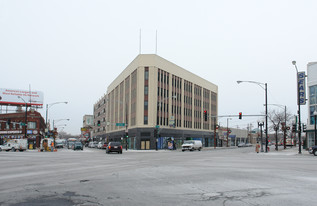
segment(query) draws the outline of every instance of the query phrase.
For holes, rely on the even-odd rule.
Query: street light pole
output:
[[[229,135],[229,126],[228,128],[229,119],[232,120],[230,119],[232,118],[227,118],[227,147],[229,147],[228,141],[229,143],[228,139]]]
[[[263,147],[263,140],[262,135],[263,137],[262,133],[263,135],[262,130],[263,125],[264,127],[264,122],[260,123],[259,121],[258,123],[258,127],[260,127],[261,137],[261,152],[264,152]]]
[[[25,113],[25,129],[24,127],[25,139],[26,137],[28,141],[27,134],[27,102],[20,96],[17,97],[21,99],[24,101],[26,109],[24,110],[26,110]]]
[[[268,105],[267,98],[267,83],[265,83],[265,99],[266,105],[265,109],[266,121],[266,132],[265,130],[266,134],[266,152],[268,152],[268,108],[267,103]]]
[[[54,102],[56,103],[46,104],[46,128],[48,128],[48,124],[47,126],[48,120],[48,109],[53,106],[53,105],[62,103],[67,104],[69,103],[67,102]]]
[[[286,105],[274,104],[268,104],[270,105],[277,106],[281,108],[284,108],[284,114],[285,118],[284,116],[285,122],[284,126],[283,128],[283,124],[282,122],[283,135],[284,133],[283,137],[284,137],[283,141],[284,149],[286,149],[286,130],[287,126],[286,124],[287,120],[286,107],[287,109]]]
[[[55,129],[54,126],[55,128],[54,124],[56,121],[56,123],[60,121],[65,120],[69,121],[71,119],[59,119],[57,120],[53,120],[53,131]],[[54,147],[56,142],[55,140],[56,138],[54,134]],[[65,125],[66,127],[66,124]]]
[[[298,70],[296,65],[296,61],[292,61],[292,64],[295,66],[297,74],[297,97],[298,111],[298,115],[299,123],[298,130],[299,146],[299,154],[301,154],[301,124],[300,109],[300,93],[299,88],[300,90],[299,86],[298,75]]]
[[[266,126],[265,130],[266,136],[266,152],[268,152],[268,113],[267,104],[268,106],[267,97],[267,83],[263,83],[252,81],[237,81],[238,85],[239,84],[243,82],[253,83],[259,85],[261,88],[265,90],[265,122]],[[263,87],[264,84],[264,89]]]

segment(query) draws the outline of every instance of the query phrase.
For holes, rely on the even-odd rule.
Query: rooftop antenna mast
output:
[[[157,54],[157,29],[156,31],[156,43],[155,50],[155,54]]]
[[[141,30],[140,28],[139,35],[139,54],[141,54]]]

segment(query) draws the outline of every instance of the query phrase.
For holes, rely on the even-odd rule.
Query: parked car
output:
[[[251,147],[254,146],[250,143],[248,143],[244,145],[247,147]]]
[[[68,143],[67,148],[69,149],[73,149],[73,146],[75,142],[71,141],[69,142]]]
[[[108,145],[108,143],[104,142],[102,146],[102,149],[106,149]]]
[[[55,148],[63,148],[64,147],[64,143],[62,141],[56,140],[55,143]]]
[[[246,144],[242,142],[238,144],[238,147],[246,147]]]
[[[202,148],[202,142],[198,140],[186,140],[188,141],[184,141],[184,143],[182,145],[182,151],[184,152],[186,150],[192,151],[196,150],[200,151]]]
[[[107,145],[106,153],[108,154],[112,152],[117,152],[118,154],[122,154],[122,146],[120,142],[109,142],[108,147]]]
[[[92,142],[94,141],[90,142],[89,141],[88,147],[91,148],[96,148],[97,146],[97,142]]]
[[[73,146],[73,150],[83,150],[83,144],[80,142],[75,142]]]
[[[313,146],[311,147],[310,147],[308,151],[309,151],[310,154],[314,154],[314,156],[317,156],[317,146]]]
[[[102,149],[103,143],[104,142],[98,142],[97,148],[100,149]]]

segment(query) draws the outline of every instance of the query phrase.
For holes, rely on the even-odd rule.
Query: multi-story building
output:
[[[86,127],[92,127],[93,125],[93,118],[94,120],[93,115],[84,115],[83,118],[83,125],[84,129]]]
[[[307,64],[307,86],[309,91],[308,100],[308,123],[306,133],[307,131],[307,147],[310,147],[316,145],[315,138],[315,116],[317,112],[317,62],[312,62]]]
[[[33,148],[40,147],[40,140],[44,137],[45,127],[45,123],[43,118],[39,112],[30,109],[27,113],[25,112],[12,113],[0,114],[0,144],[10,139],[21,139],[25,138],[28,139],[28,143],[33,145]],[[25,127],[25,121],[28,122]]]
[[[93,126],[92,125],[93,131],[92,136],[94,141],[102,141],[100,140],[106,141],[106,131],[107,123],[106,118],[107,100],[107,95],[105,95],[97,101],[94,105]]]
[[[91,138],[91,134],[93,126],[93,118],[94,120],[93,115],[84,115],[83,118],[83,127],[81,129],[81,140],[84,141],[88,142]]]
[[[218,112],[218,87],[214,84],[154,54],[139,54],[127,67],[108,87],[107,94],[94,105],[94,136],[106,134],[107,141],[122,141],[128,144],[128,148],[137,149],[145,149],[166,148],[169,141],[174,140],[178,148],[185,139],[199,139],[203,141],[204,146],[213,146],[214,142],[214,130]],[[204,111],[206,111],[208,117],[206,122],[204,118]],[[100,120],[100,126],[96,125]]]

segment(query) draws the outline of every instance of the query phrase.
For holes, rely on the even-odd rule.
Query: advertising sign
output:
[[[305,105],[306,103],[306,86],[305,79],[306,75],[305,77],[305,72],[298,72],[298,84],[299,100],[299,104],[301,105]]]
[[[44,97],[43,92],[37,91],[18,90],[14,89],[8,89],[0,88],[0,105],[8,105],[19,106],[17,105],[25,106],[26,102],[28,106],[32,106],[43,107],[43,101]]]
[[[81,128],[81,137],[86,139],[87,141],[90,137],[90,132],[89,128],[83,128],[85,127]]]

